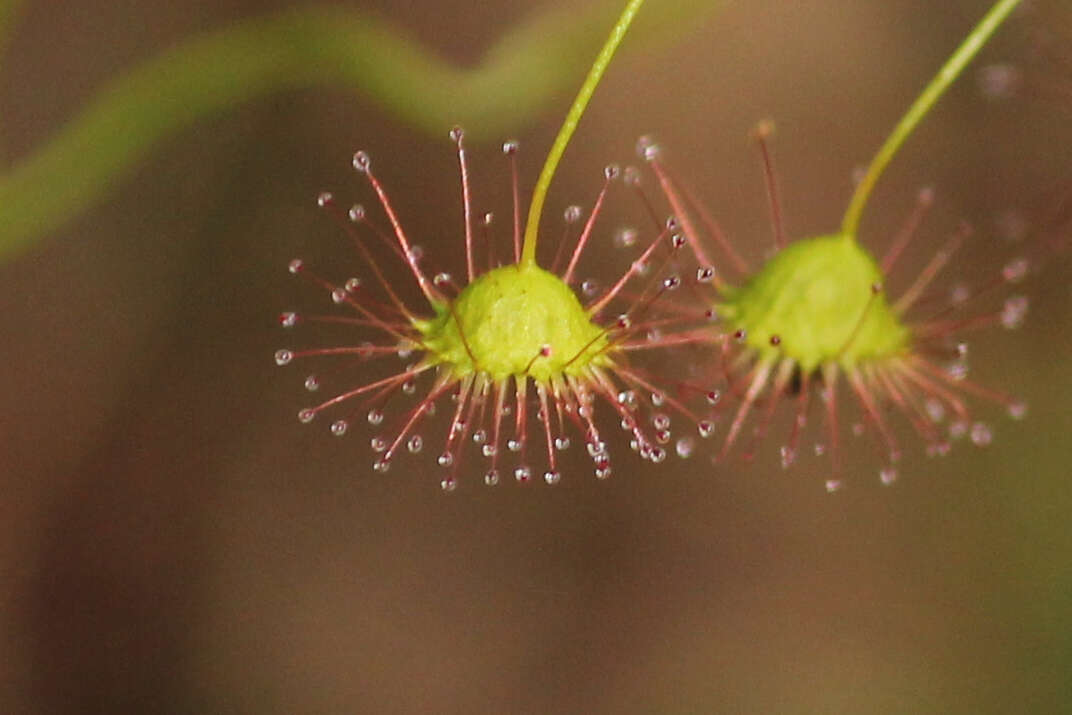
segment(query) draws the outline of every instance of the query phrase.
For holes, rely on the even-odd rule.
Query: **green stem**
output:
[[[494,139],[536,119],[541,108],[575,81],[574,72],[588,60],[588,50],[617,11],[619,0],[552,7],[505,34],[472,69],[455,67],[402,36],[395,27],[374,16],[348,8],[305,6],[250,20],[188,40],[115,78],[95,95],[89,104],[44,144],[0,176],[0,262],[8,260],[107,196],[162,140],[236,104],[276,92],[307,87],[336,86],[354,90],[400,121],[437,135],[452,124],[464,125],[475,141]],[[682,26],[690,26],[720,3],[696,3],[691,0],[663,0],[656,21],[645,28],[648,41],[665,42]]]
[[[583,83],[550,150],[534,190],[528,214],[520,265],[527,266],[535,264],[539,224],[543,207],[550,184],[562,156],[594,91],[644,0],[629,0]]]
[[[844,216],[841,229],[843,235],[855,238],[863,210],[877,182],[885,169],[903,144],[944,93],[1017,6],[1021,0],[998,0],[965,39],[900,120],[871,162],[863,178],[857,186]]]

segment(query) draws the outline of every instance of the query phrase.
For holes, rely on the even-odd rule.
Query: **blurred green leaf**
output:
[[[578,7],[549,9],[527,20],[499,40],[475,68],[456,68],[403,36],[398,29],[382,19],[355,10],[332,7],[303,7],[252,20],[188,40],[112,80],[86,107],[42,147],[0,177],[0,261],[8,260],[103,198],[162,138],[199,120],[256,97],[281,90],[328,85],[351,88],[403,122],[434,134],[453,124],[463,124],[475,141],[517,131],[562,91],[572,90],[591,60],[622,2],[612,0]],[[637,29],[639,42],[664,42],[721,4],[721,0],[698,4],[684,0],[663,0],[654,2]],[[0,34],[11,13],[0,7]]]

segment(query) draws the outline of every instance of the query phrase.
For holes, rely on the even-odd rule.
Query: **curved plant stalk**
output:
[[[389,113],[416,128],[439,133],[452,124],[464,124],[475,138],[491,139],[532,121],[541,107],[575,82],[575,74],[587,65],[589,48],[617,12],[617,0],[604,3],[552,9],[523,23],[493,46],[478,65],[470,69],[456,68],[399,35],[398,30],[381,19],[348,8],[304,7],[248,21],[188,40],[116,78],[47,143],[0,176],[0,262],[9,259],[104,197],[159,141],[201,119],[260,95],[307,86],[339,85],[355,89]],[[719,0],[700,5],[683,0],[664,0],[647,29],[649,41],[658,41],[721,4]]]
[[[862,214],[872,191],[885,169],[904,143],[952,84],[1019,4],[1021,0],[999,0],[964,40],[899,121],[872,160],[851,199],[842,223],[841,231],[844,235],[855,238]]]

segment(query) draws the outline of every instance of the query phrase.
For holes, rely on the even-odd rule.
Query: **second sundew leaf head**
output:
[[[850,236],[841,234],[811,238],[791,243],[740,288],[726,288],[719,312],[735,328],[744,331],[743,340],[766,360],[784,356],[793,359],[804,373],[810,373],[823,364],[834,360],[847,369],[864,360],[894,357],[906,349],[911,335],[881,290],[882,273],[869,252]]]
[[[529,376],[544,384],[561,375],[580,376],[593,365],[610,365],[610,360],[605,352],[608,342],[607,331],[593,322],[574,292],[560,277],[535,265],[507,265],[482,274],[466,287],[450,306],[440,306],[435,319],[418,323],[429,362],[449,365],[459,379],[481,370],[497,381],[512,376]]]

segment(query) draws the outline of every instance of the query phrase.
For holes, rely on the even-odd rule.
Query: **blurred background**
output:
[[[285,263],[300,255],[336,279],[358,270],[358,261],[314,199],[329,188],[344,202],[373,200],[348,163],[355,148],[369,149],[407,227],[436,264],[461,269],[460,201],[448,124],[432,136],[338,85],[275,93],[216,114],[160,142],[104,199],[0,267],[0,420],[0,710],[13,713],[122,712],[509,712],[1050,713],[1072,709],[1072,498],[1068,484],[1072,335],[1067,257],[1052,258],[1022,289],[1033,301],[1025,328],[972,336],[973,376],[1029,400],[1029,419],[1013,423],[997,408],[978,406],[996,436],[984,451],[963,443],[937,461],[899,424],[909,449],[895,486],[883,487],[870,438],[848,441],[846,488],[825,493],[826,461],[809,458],[789,472],[776,466],[776,442],[753,464],[709,465],[707,454],[654,466],[620,454],[613,479],[597,483],[579,449],[568,453],[561,485],[485,488],[474,476],[445,496],[431,453],[374,475],[364,429],[340,439],[294,418],[307,399],[300,370],[277,369],[271,353],[303,340],[278,329],[278,311],[321,306],[323,298],[288,277]],[[760,118],[777,120],[775,150],[789,233],[797,237],[832,231],[841,219],[852,179],[926,81],[990,4],[984,1],[753,0],[698,14],[657,41],[625,47],[598,91],[560,170],[544,220],[553,227],[566,204],[591,204],[606,162],[632,162],[637,136],[652,133],[753,262],[771,243],[760,164],[747,134]],[[1072,186],[1072,97],[1072,65],[1037,56],[1038,35],[1072,27],[1063,3],[1037,2],[1008,26],[906,146],[875,193],[861,235],[881,253],[923,185],[936,187],[937,206],[901,267],[907,282],[962,217],[978,229],[942,282],[983,281],[1019,252],[1016,224],[1044,231]],[[252,1],[25,2],[12,24],[0,75],[3,157],[10,165],[39,148],[116,76],[191,37],[299,3]],[[512,26],[557,5],[509,0],[385,0],[339,5],[376,13],[451,64],[470,67]],[[529,188],[585,67],[578,64],[569,87],[503,137],[470,127],[477,205],[509,216],[507,173],[497,142],[521,139],[523,183]],[[978,69],[1008,61],[1040,81],[1000,102],[980,92]],[[629,260],[610,249],[612,216],[586,269],[606,279]],[[656,22],[661,0],[649,0],[634,29]]]

